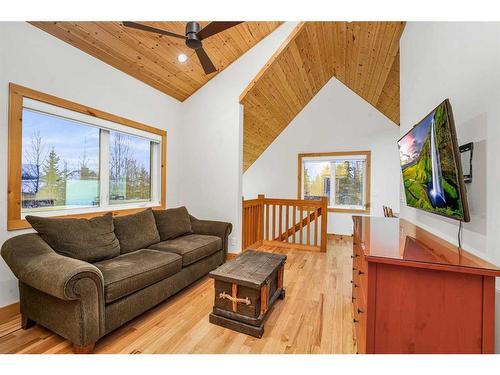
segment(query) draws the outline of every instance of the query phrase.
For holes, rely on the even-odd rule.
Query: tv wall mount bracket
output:
[[[473,150],[474,146],[473,142],[469,142],[469,143],[459,146],[459,150],[461,154],[463,154],[467,152],[470,152],[469,157],[468,173],[465,173],[468,171],[464,170],[463,172],[464,182],[467,183],[471,183],[472,181],[472,170]]]

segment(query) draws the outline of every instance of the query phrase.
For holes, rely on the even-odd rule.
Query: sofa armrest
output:
[[[217,236],[221,238],[222,242],[222,249],[224,250],[225,256],[227,256],[228,248],[228,237],[232,230],[232,224],[227,222],[206,220],[201,220],[194,217],[190,215],[193,232],[196,234],[201,234]]]
[[[4,243],[1,249],[1,255],[16,277],[23,283],[45,293],[64,300],[79,300],[84,292],[80,290],[79,281],[83,279],[91,279],[102,294],[104,282],[102,272],[92,264],[58,254],[37,234],[32,233],[18,236],[11,238]]]

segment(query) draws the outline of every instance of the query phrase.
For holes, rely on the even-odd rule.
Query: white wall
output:
[[[411,126],[419,121],[445,98],[449,98],[452,106],[459,143],[474,142],[473,182],[467,186],[471,217],[471,222],[464,225],[464,247],[485,259],[500,265],[500,200],[498,194],[500,183],[499,152],[500,144],[500,23],[428,23],[407,23],[401,42],[401,133],[408,131]],[[458,222],[407,207],[402,206],[402,216],[424,228],[456,244]],[[500,351],[500,310],[497,302],[497,333],[496,348]]]
[[[240,236],[239,232],[241,203],[242,127],[239,95],[292,30],[296,22],[285,23],[199,90],[185,102],[181,103],[44,32],[26,23],[20,22],[1,22],[0,27],[0,109],[0,147],[0,178],[0,247],[8,237],[23,233],[23,231],[6,232],[7,160],[8,83],[12,82],[160,128],[168,131],[167,156],[167,203],[169,207],[186,205],[193,214],[202,218],[218,219],[233,222],[234,228],[231,238],[230,251],[240,251]],[[17,281],[4,262],[0,259],[0,307],[18,301]]]
[[[243,194],[246,200],[254,198],[260,193],[272,198],[297,198],[297,159],[299,153],[312,152],[336,152],[358,150],[370,150],[372,162],[371,175],[371,215],[383,216],[382,205],[388,205],[399,211],[399,187],[400,171],[397,147],[397,140],[399,136],[399,128],[382,114],[335,78],[332,78],[243,175]],[[352,214],[328,213],[328,233],[343,234],[352,234]]]
[[[464,247],[475,252],[483,258],[500,263],[500,201],[497,193],[500,182],[500,170],[497,163],[500,146],[500,72],[500,23],[408,23],[401,41],[401,134],[406,132],[445,98],[449,98],[452,106],[459,144],[474,141],[474,175],[472,184],[467,184],[468,196],[471,214],[471,222],[464,225]],[[404,217],[456,243],[458,222],[404,206],[401,213]]]
[[[8,237],[23,233],[20,231],[6,232],[7,209],[6,205],[7,189],[7,136],[8,114],[8,83],[13,82],[40,91],[51,94],[166,130],[168,134],[167,201],[168,206],[175,206],[179,204],[177,187],[178,153],[178,127],[181,103],[42,31],[24,22],[0,22],[0,247]],[[18,301],[17,280],[0,257],[0,307]]]
[[[209,82],[183,103],[182,126],[179,130],[181,134],[182,142],[180,179],[182,183],[180,195],[183,202],[194,216],[228,221],[233,223],[233,231],[230,237],[229,252],[237,252],[241,250],[240,241],[241,202],[242,128],[239,95],[295,27],[296,22],[286,22]]]

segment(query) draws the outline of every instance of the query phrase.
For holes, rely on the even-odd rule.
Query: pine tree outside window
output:
[[[37,212],[50,210],[83,208],[97,206],[99,202],[99,179],[100,129],[91,126],[30,109],[23,108],[22,166],[22,213]]]

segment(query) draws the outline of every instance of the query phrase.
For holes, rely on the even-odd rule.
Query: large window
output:
[[[29,227],[24,218],[28,214],[43,216],[71,215],[87,217],[102,211],[117,211],[123,213],[145,207],[164,207],[164,167],[166,132],[157,129],[12,84],[10,89],[9,138],[9,174],[8,229]]]
[[[326,196],[328,199],[330,211],[347,212],[369,212],[370,162],[370,151],[357,151],[356,152],[332,153],[299,154],[299,180],[298,193],[299,199],[316,200]]]

